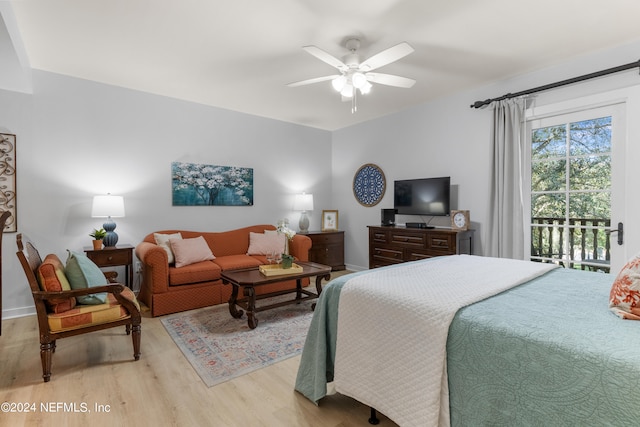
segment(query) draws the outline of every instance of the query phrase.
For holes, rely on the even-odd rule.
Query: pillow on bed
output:
[[[624,319],[636,320],[640,320],[640,253],[624,266],[614,281],[610,294],[610,300],[609,307],[615,314]]]
[[[258,233],[250,232],[250,242],[247,255],[266,255],[270,253],[285,253],[286,237],[285,235],[277,232],[271,233]]]

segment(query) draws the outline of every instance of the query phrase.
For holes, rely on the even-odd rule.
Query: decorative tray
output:
[[[297,264],[293,263],[291,268],[285,269],[282,268],[281,264],[273,265],[259,265],[259,271],[266,276],[271,276],[292,274],[301,273],[303,272],[303,268]]]

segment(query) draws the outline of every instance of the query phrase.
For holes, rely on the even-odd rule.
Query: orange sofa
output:
[[[138,299],[150,308],[153,317],[227,302],[231,294],[231,285],[223,285],[220,274],[224,270],[252,267],[267,263],[265,255],[247,255],[250,242],[250,232],[262,233],[266,230],[276,230],[272,225],[256,225],[234,230],[221,232],[201,232],[178,230],[164,230],[154,232],[161,234],[181,233],[183,240],[203,236],[216,259],[198,262],[177,268],[168,262],[168,253],[155,242],[154,233],[150,233],[136,247],[135,252],[142,265],[142,283]],[[288,243],[290,254],[300,261],[308,261],[308,254],[312,244],[308,236],[296,234]],[[255,290],[257,294],[295,288],[296,281],[284,281],[278,283],[262,286]]]

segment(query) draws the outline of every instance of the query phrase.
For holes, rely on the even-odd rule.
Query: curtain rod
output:
[[[623,71],[634,68],[640,68],[640,60],[635,62],[611,68],[588,74],[537,87],[515,93],[509,93],[497,98],[488,99],[483,101],[477,101],[470,105],[470,108],[480,108],[489,104],[495,101],[499,101],[535,93],[556,88],[562,86],[571,84]]]

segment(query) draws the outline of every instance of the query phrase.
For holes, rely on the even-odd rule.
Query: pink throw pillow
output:
[[[181,239],[171,238],[169,240],[175,259],[175,267],[179,268],[193,263],[216,259],[206,242],[203,236],[200,236],[195,238]]]
[[[258,233],[250,232],[250,242],[247,255],[266,255],[270,253],[285,253],[286,237],[284,234],[276,233]]]
[[[640,255],[637,255],[624,266],[613,283],[610,295],[610,302],[609,307],[613,312],[623,319],[640,320]]]

